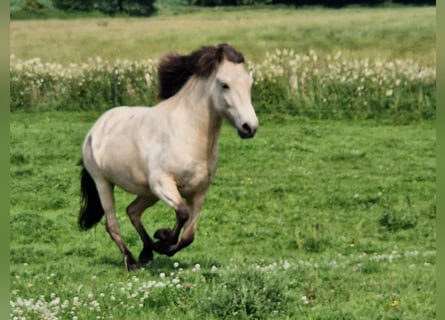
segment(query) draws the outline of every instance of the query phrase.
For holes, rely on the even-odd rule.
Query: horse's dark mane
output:
[[[188,55],[180,55],[176,53],[167,54],[161,61],[158,68],[159,94],[159,99],[166,99],[176,94],[183,86],[187,82],[191,76],[195,75],[199,77],[208,77],[217,68],[219,64],[224,58],[235,63],[244,63],[244,58],[242,54],[232,47],[226,44],[219,44],[221,45],[204,47],[195,51]]]

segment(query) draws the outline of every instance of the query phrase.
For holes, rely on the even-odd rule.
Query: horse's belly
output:
[[[149,184],[137,184],[133,182],[135,181],[128,182],[131,180],[126,180],[128,181],[123,181],[117,184],[119,187],[127,192],[141,196],[148,196],[152,194],[151,190],[148,185]]]
[[[150,189],[147,177],[142,170],[138,170],[134,168],[122,167],[115,167],[104,171],[107,172],[107,178],[116,185],[122,189],[130,193],[142,196],[147,196],[151,194],[151,189]]]

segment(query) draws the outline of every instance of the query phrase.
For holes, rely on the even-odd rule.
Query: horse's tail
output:
[[[104,214],[104,210],[100,201],[99,195],[94,181],[90,174],[85,167],[81,159],[78,164],[82,167],[80,181],[81,179],[81,199],[79,215],[78,220],[79,227],[83,230],[87,230],[93,227],[100,221]]]

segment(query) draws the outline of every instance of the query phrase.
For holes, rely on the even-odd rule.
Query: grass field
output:
[[[312,9],[295,10],[287,9],[247,9],[239,11],[221,10],[204,10],[190,14],[161,16],[144,19],[113,19],[107,18],[64,20],[11,21],[10,52],[19,58],[26,59],[39,57],[44,61],[66,64],[84,61],[88,58],[98,56],[108,60],[121,59],[139,60],[151,58],[155,59],[170,51],[188,52],[204,45],[228,42],[242,51],[248,59],[258,62],[264,58],[265,52],[277,49],[293,49],[300,52],[307,52],[310,48],[320,52],[334,52],[341,50],[345,56],[358,58],[362,57],[387,58],[412,58],[428,66],[435,65],[435,36],[436,20],[434,7],[418,8],[407,7],[405,8],[381,8],[371,9],[355,8],[340,10]]]
[[[203,210],[196,240],[192,245],[172,258],[156,256],[153,263],[134,273],[126,274],[118,251],[101,225],[94,231],[81,233],[76,226],[78,202],[78,168],[75,164],[79,157],[81,141],[96,115],[84,113],[55,112],[51,113],[11,113],[11,317],[25,315],[34,319],[149,319],[156,315],[161,319],[254,319],[433,319],[435,314],[435,130],[432,123],[410,126],[380,126],[369,122],[353,123],[326,121],[319,122],[291,120],[281,123],[263,123],[257,137],[249,141],[240,140],[232,128],[224,126],[221,137],[219,169]],[[124,213],[125,207],[133,197],[118,191],[117,201],[124,237],[135,254],[142,248],[137,235]],[[165,205],[159,204],[143,216],[149,232],[173,223],[174,215]]]
[[[303,319],[382,319],[427,320],[435,318],[436,266],[436,133],[434,121],[416,120],[405,126],[384,118],[364,121],[313,120],[300,116],[279,116],[280,108],[261,111],[259,132],[254,139],[245,141],[238,138],[233,128],[224,125],[221,133],[219,167],[202,212],[195,242],[172,258],[156,255],[154,261],[133,273],[125,273],[119,251],[105,231],[103,220],[95,230],[80,232],[76,224],[79,201],[79,161],[82,139],[99,114],[98,110],[14,112],[10,113],[10,168],[11,182],[10,205],[10,319]],[[51,63],[62,63],[70,71],[95,55],[110,60],[119,58],[134,61],[155,58],[170,50],[187,52],[202,45],[227,41],[242,51],[248,59],[261,65],[268,51],[289,49],[309,56],[316,71],[318,58],[343,51],[338,76],[347,80],[354,77],[349,66],[359,65],[367,73],[367,58],[387,59],[375,81],[370,77],[365,82],[371,102],[387,99],[398,91],[384,84],[399,82],[397,59],[411,60],[423,67],[435,68],[435,8],[350,8],[343,10],[306,9],[302,10],[269,9],[232,11],[206,10],[177,15],[162,15],[148,19],[104,18],[67,20],[11,21],[11,52],[18,60],[38,58]],[[124,238],[135,255],[141,248],[140,239],[123,211],[133,196],[116,190],[118,216]],[[144,214],[143,220],[150,234],[159,228],[173,225],[175,215],[161,202]],[[405,95],[413,97],[407,109],[416,111],[419,85],[403,86]],[[351,101],[356,89],[355,82],[349,91],[332,90],[342,101]],[[25,72],[31,83],[40,80]],[[418,72],[408,75],[416,84]],[[29,105],[22,110],[42,110]],[[311,48],[320,56],[307,54]],[[262,96],[262,100],[283,98]],[[47,66],[38,62],[39,70]]]

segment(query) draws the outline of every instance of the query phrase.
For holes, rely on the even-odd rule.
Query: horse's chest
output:
[[[182,196],[186,196],[190,195],[207,188],[211,181],[213,174],[212,170],[206,166],[200,165],[194,165],[182,170],[176,174],[175,178],[178,189]]]
[[[183,197],[193,196],[195,194],[206,190],[211,182],[216,170],[217,156],[217,148],[215,147],[210,149],[211,151],[201,148],[183,147],[187,145],[185,143],[180,147],[172,148],[171,152],[162,152],[160,155],[160,167],[164,174],[173,178],[179,191]]]

